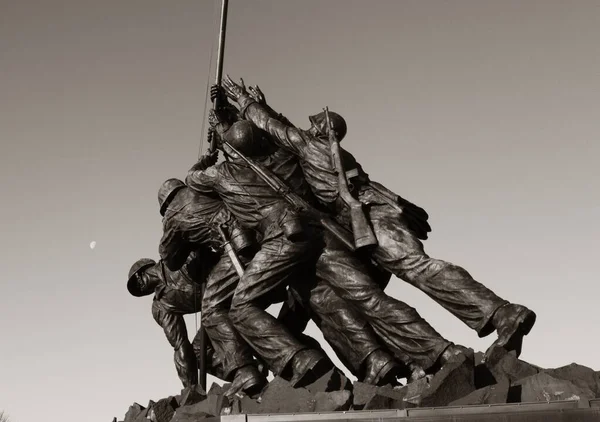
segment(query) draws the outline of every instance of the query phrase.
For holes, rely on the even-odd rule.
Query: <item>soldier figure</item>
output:
[[[330,287],[321,282],[317,282],[317,287],[307,298],[304,304],[317,324],[323,331],[325,339],[330,343],[342,361],[365,383],[383,385],[392,382],[399,374],[399,365],[390,354],[383,350],[373,331],[347,303],[333,293]],[[236,226],[230,215],[223,208],[216,212],[218,198],[212,197],[192,192],[175,179],[171,179],[164,183],[160,194],[161,212],[165,213],[165,234],[161,243],[161,253],[167,262],[182,261],[176,255],[185,256],[192,248],[207,242],[208,238],[215,233],[198,236],[204,226],[193,212],[198,212],[199,204],[192,204],[195,198],[203,200],[203,209],[227,215],[231,226]],[[221,356],[225,356],[225,361],[244,361],[237,357],[239,342],[228,315],[234,290],[239,280],[227,256],[223,256],[209,274],[202,304],[202,322],[210,337],[215,340],[215,347]],[[302,308],[297,301],[294,312],[283,312],[280,319],[299,341],[320,349],[319,343],[302,334],[308,320],[304,320],[298,310]],[[232,231],[237,250],[244,254],[239,257],[245,264],[255,250],[252,246],[253,240],[248,234],[243,235],[235,233],[244,233],[238,228]],[[302,273],[307,279],[314,280],[314,268],[310,268]],[[302,285],[296,288],[297,292],[312,284],[303,280]],[[274,302],[283,300],[274,293],[268,299]],[[220,378],[226,379],[228,372]],[[219,247],[216,242],[212,247]],[[176,213],[168,210],[179,210]],[[214,221],[225,219],[220,217]]]
[[[253,357],[252,350],[235,329],[229,317],[229,301],[238,282],[238,276],[230,258],[223,250],[217,227],[223,224],[228,233],[238,254],[242,257],[250,253],[253,242],[246,232],[242,231],[218,197],[203,194],[189,189],[180,179],[169,179],[162,184],[159,191],[159,202],[164,231],[159,248],[159,253],[167,268],[176,272],[194,250],[198,255],[198,259],[204,260],[205,265],[211,264],[211,270],[205,278],[206,284],[201,302],[201,322],[215,350],[215,354],[222,359],[223,374],[222,378],[233,383],[225,395],[231,396],[242,391],[252,396],[260,392],[267,382],[265,377],[258,369]]]
[[[464,347],[455,345],[445,339],[423,320],[413,308],[386,295],[369,274],[368,270],[358,257],[349,252],[327,233],[314,228],[304,236],[323,241],[324,248],[318,256],[316,266],[318,279],[326,281],[340,298],[355,308],[369,323],[394,356],[410,370],[409,378],[415,379],[425,375],[424,370],[429,370],[441,365],[458,353],[466,351]],[[282,199],[264,180],[259,177],[225,145],[224,150],[233,158],[207,170],[203,164],[204,159],[189,172],[187,183],[195,189],[218,192],[242,224],[260,204],[257,200],[267,198],[273,202],[281,203]],[[255,157],[266,170],[273,170],[278,177],[285,180],[290,188],[306,198],[312,197],[296,159],[282,148],[271,154],[260,133],[250,122],[239,121],[232,125],[221,124],[227,131],[223,138],[239,152],[247,156]],[[270,263],[258,261],[256,268],[263,267],[261,271],[268,271]],[[286,217],[272,213],[270,217],[282,220]]]
[[[156,322],[162,327],[167,338],[174,350],[174,359],[177,372],[184,387],[189,387],[198,384],[197,362],[193,347],[189,340],[183,315],[196,313],[201,303],[200,286],[194,286],[193,279],[198,276],[191,275],[198,263],[195,257],[191,256],[187,263],[177,272],[170,271],[161,261],[157,262],[148,258],[143,258],[134,263],[130,270],[126,288],[133,296],[140,297],[154,294],[152,305],[152,314]],[[222,363],[214,353],[214,349],[209,344],[207,356],[209,361],[207,367],[210,374],[223,379],[222,368]]]
[[[424,251],[421,240],[425,240],[430,229],[425,211],[368,178],[351,154],[342,150],[342,158],[347,177],[352,178],[353,194],[365,207],[377,241],[371,255],[383,268],[423,291],[483,337],[496,330],[499,337],[489,349],[488,353],[495,347],[503,347],[520,355],[523,337],[528,334],[535,322],[536,317],[534,312],[521,305],[513,304],[499,297],[479,282],[475,281],[467,271],[457,265],[429,257]],[[226,78],[222,84],[227,95],[239,103],[241,116],[270,134],[276,144],[298,157],[305,176],[315,196],[342,221],[349,225],[348,208],[340,198],[338,171],[330,154],[331,148],[330,129],[326,124],[325,112],[310,116],[311,128],[305,131],[274,118],[270,109],[253,98],[243,87]],[[330,112],[332,126],[339,142],[345,135],[347,130],[346,121],[336,113]]]
[[[301,276],[303,269],[313,267],[319,247],[309,235],[305,236],[302,218],[251,170],[232,155],[230,160],[208,168],[204,159],[190,169],[186,182],[194,190],[203,194],[219,194],[226,206],[244,228],[256,231],[260,239],[260,248],[247,265],[233,295],[229,315],[236,329],[266,363],[275,374],[290,378],[291,385],[298,386],[333,366],[322,351],[308,347],[291,334],[279,321],[265,311],[268,306],[276,301],[273,296],[285,294],[285,288],[296,278]],[[263,153],[254,145],[254,152]],[[253,155],[252,150],[243,152]]]

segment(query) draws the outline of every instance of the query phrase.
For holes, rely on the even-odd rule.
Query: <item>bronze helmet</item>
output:
[[[157,264],[154,260],[147,258],[142,258],[135,262],[130,269],[128,277],[127,286],[128,291],[134,296],[144,296],[144,292],[141,292],[136,284],[136,275],[142,271]]]
[[[164,216],[167,207],[169,203],[174,197],[175,193],[186,186],[184,182],[176,178],[172,178],[167,180],[163,183],[159,189],[158,194],[158,200],[160,208],[160,215]]]
[[[332,126],[336,134],[338,141],[341,141],[345,136],[347,132],[347,125],[345,119],[340,115],[334,112],[328,111],[329,115]],[[309,116],[309,120],[313,125],[320,133],[322,135],[326,136],[328,133],[328,128],[326,128],[326,115],[324,111],[315,115]]]
[[[258,151],[262,145],[261,136],[258,129],[249,121],[242,120],[234,123],[223,136],[223,140],[227,142],[242,154],[252,156],[254,152]]]

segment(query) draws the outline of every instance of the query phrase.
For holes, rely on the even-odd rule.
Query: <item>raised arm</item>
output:
[[[306,145],[306,141],[300,130],[295,127],[286,119],[282,121],[272,116],[276,113],[271,108],[255,100],[246,90],[244,85],[239,85],[235,83],[227,76],[223,81],[222,85],[225,92],[229,97],[238,102],[240,109],[240,115],[245,119],[249,120],[261,129],[269,133],[277,145],[300,157],[304,155]]]
[[[209,155],[210,156],[203,156],[188,172],[185,182],[187,186],[196,191],[203,193],[215,193],[218,180],[218,176],[217,169],[212,165],[213,157]]]

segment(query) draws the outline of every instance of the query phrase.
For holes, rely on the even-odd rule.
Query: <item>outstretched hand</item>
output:
[[[226,95],[234,101],[238,101],[242,95],[249,95],[246,89],[243,79],[240,78],[240,84],[234,83],[228,74],[222,81],[222,87]]]
[[[261,105],[266,105],[266,99],[264,94],[261,90],[258,85],[254,85],[256,86],[249,86],[248,89],[250,96]]]

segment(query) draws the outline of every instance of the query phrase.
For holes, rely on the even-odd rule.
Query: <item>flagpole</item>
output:
[[[228,6],[228,0],[222,0],[221,17],[220,29],[219,40],[219,47],[217,59],[217,69],[215,83],[220,86],[222,80],[223,66],[223,60],[225,43],[226,33],[227,16]]]
[[[218,44],[219,42],[215,80],[215,84],[218,86],[221,86],[223,71],[224,53],[226,34],[227,17],[228,7],[229,0],[222,0],[221,15],[220,30]],[[209,146],[209,152],[214,152],[216,149],[216,145],[214,141]],[[216,109],[220,107],[220,105],[218,102],[219,99],[218,96],[213,105],[213,108]]]
[[[228,0],[222,0],[221,15],[219,39],[219,47],[218,51],[215,84],[219,86],[221,85],[223,70],[223,62],[225,42],[228,5]],[[205,328],[201,322],[200,331],[200,349],[201,355],[199,361],[199,383],[206,392],[207,384],[207,344],[208,340]],[[216,151],[216,145],[213,141],[209,147],[209,152]],[[205,284],[202,284],[201,289],[201,297],[204,297]],[[215,100],[214,108],[220,107]]]

